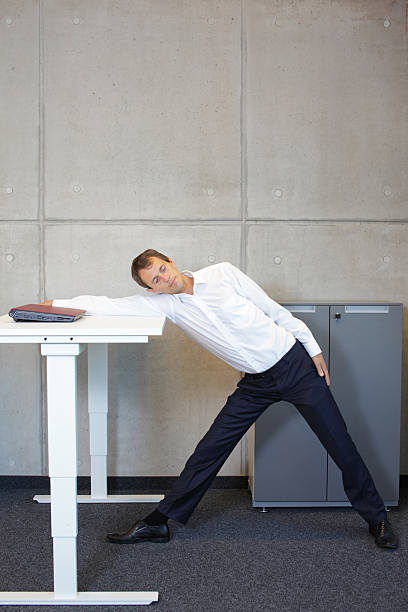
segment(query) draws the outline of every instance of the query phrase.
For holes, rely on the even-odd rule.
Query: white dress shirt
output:
[[[273,300],[252,280],[232,264],[225,262],[210,266],[194,272],[186,271],[182,273],[194,279],[193,293],[136,295],[128,297],[111,299],[105,296],[80,296],[72,299],[52,301],[55,306],[86,309],[88,315],[129,315],[150,316],[158,314],[164,315],[198,343],[236,369],[248,373],[258,373],[267,370],[280,360],[290,349],[298,338],[312,358],[322,351],[307,326],[301,321],[292,316],[290,312]]]

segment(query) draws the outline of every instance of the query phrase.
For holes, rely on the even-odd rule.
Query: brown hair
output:
[[[147,289],[151,288],[140,278],[139,271],[143,269],[149,268],[152,264],[151,259],[154,257],[168,262],[171,260],[167,256],[153,249],[147,249],[136,257],[132,262],[131,269],[131,274],[133,279],[141,286]]]

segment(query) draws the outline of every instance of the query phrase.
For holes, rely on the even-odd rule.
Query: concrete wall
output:
[[[179,267],[194,269],[227,259],[249,273],[277,300],[348,299],[403,301],[405,308],[402,473],[408,473],[406,351],[408,290],[407,115],[408,87],[406,1],[378,0],[103,0],[0,0],[0,134],[0,232],[1,312],[18,303],[88,293],[118,296],[139,292],[129,275],[130,261],[137,253],[151,246],[171,255]],[[117,346],[110,349],[110,475],[176,475],[238,380],[239,374],[201,349],[168,322],[164,336],[144,346]],[[37,347],[0,347],[1,389],[0,473],[4,474],[47,474],[43,368]],[[86,355],[80,356],[80,474],[89,474],[86,402]],[[241,442],[221,471],[222,475],[246,474],[246,442]]]

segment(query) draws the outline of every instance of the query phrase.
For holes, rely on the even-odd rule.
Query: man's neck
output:
[[[183,290],[183,293],[191,294],[191,296],[194,292],[194,278],[184,275],[183,276],[185,282]]]

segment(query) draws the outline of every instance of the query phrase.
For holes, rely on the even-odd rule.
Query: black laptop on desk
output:
[[[86,311],[78,309],[62,308],[39,304],[28,304],[21,306],[12,308],[8,314],[17,322],[73,322],[80,318]]]

